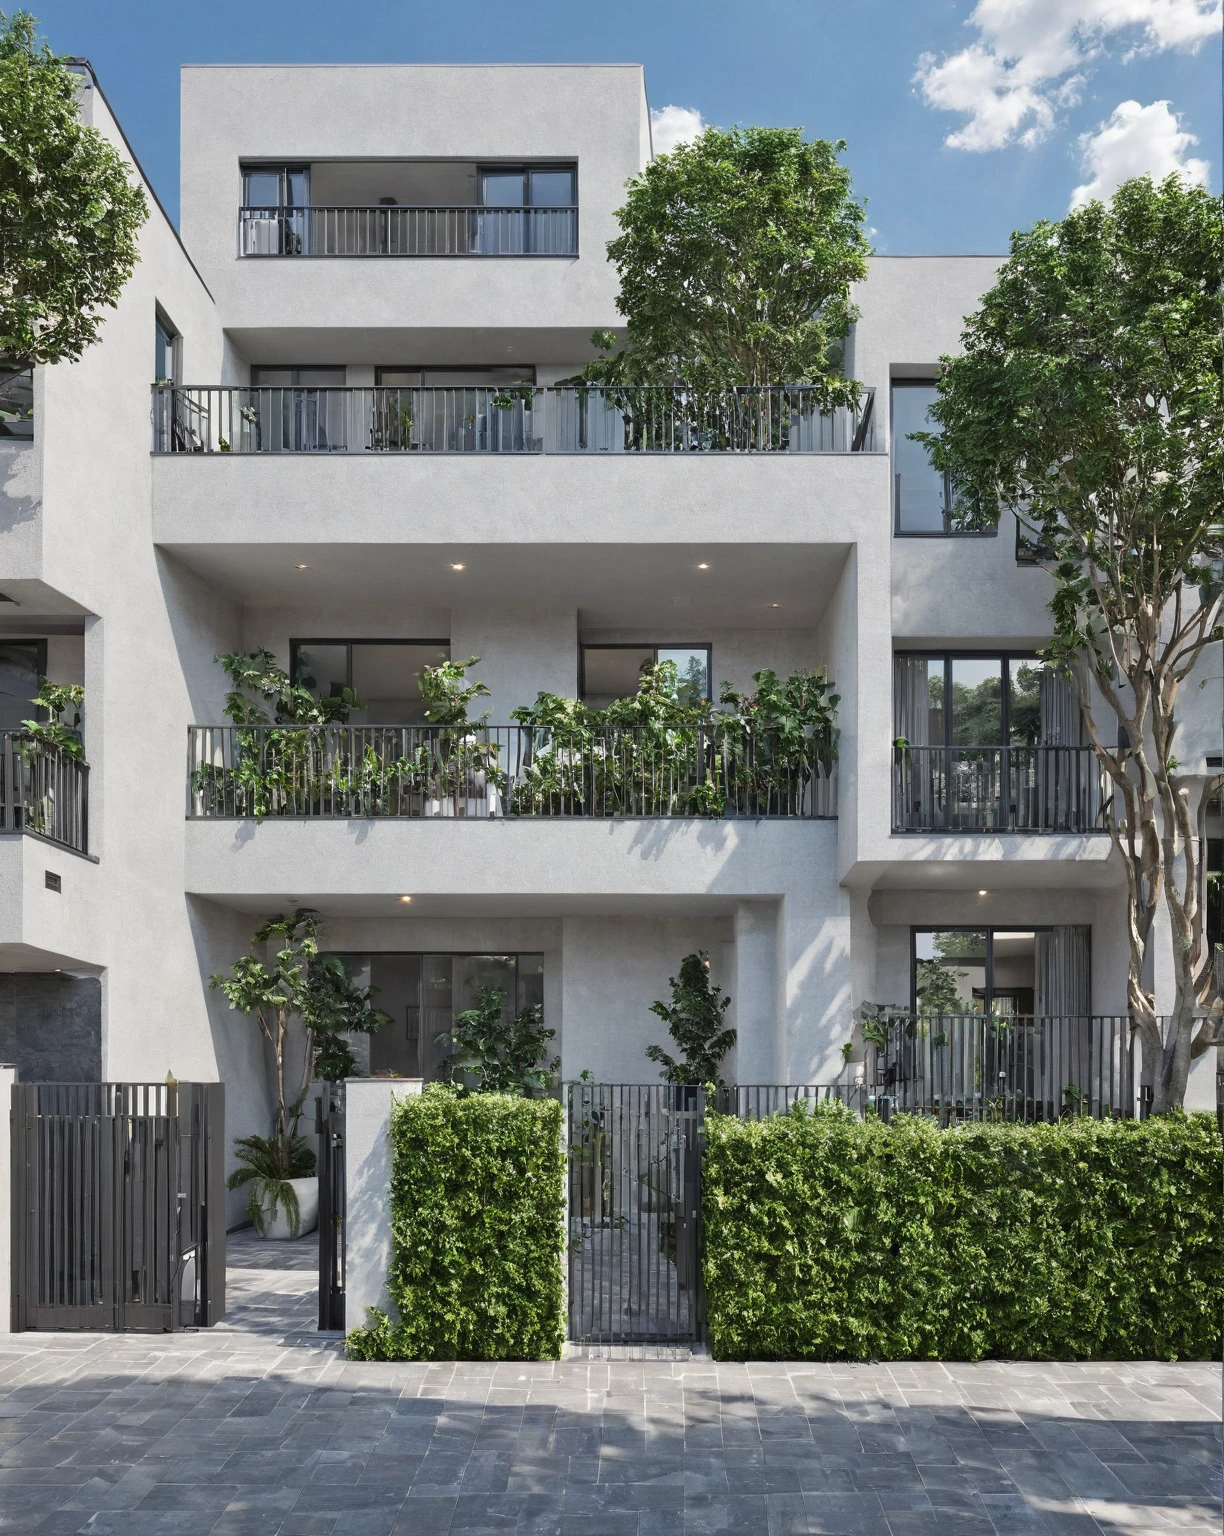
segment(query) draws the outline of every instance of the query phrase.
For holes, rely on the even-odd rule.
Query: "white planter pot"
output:
[[[456,813],[455,803],[453,799],[440,799],[431,797],[426,799],[424,805],[424,816],[429,817],[454,817]]]
[[[289,1219],[283,1202],[278,1202],[275,1218],[265,1221],[265,1229],[262,1235],[268,1240],[287,1240],[294,1236],[302,1237],[315,1230],[318,1220],[319,1197],[317,1176],[288,1180],[297,1197],[300,1214],[300,1221],[296,1235],[291,1232]]]

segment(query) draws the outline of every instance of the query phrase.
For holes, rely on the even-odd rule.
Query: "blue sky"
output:
[[[409,0],[350,0],[342,6],[317,0],[212,0],[202,5],[122,0],[28,0],[56,51],[88,56],[146,171],[173,218],[178,204],[178,68],[187,62],[642,62],[652,108],[683,107],[712,124],[800,124],[811,135],[846,138],[857,191],[866,198],[876,248],[893,253],[1002,252],[1012,229],[1064,214],[1073,196],[1106,190],[1123,174],[1180,167],[1219,190],[1222,162],[1219,0],[978,0],[895,0],[622,0],[600,6],[541,0],[525,5],[473,0],[442,6]]]

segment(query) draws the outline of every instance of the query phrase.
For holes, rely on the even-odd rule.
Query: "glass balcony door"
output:
[[[480,172],[480,209],[474,216],[476,225],[473,249],[485,254],[575,254],[573,211],[576,201],[576,173],[572,167],[487,168]]]

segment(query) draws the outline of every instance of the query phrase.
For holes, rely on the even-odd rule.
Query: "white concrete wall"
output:
[[[348,1079],[345,1084],[345,1166],[346,1186],[345,1331],[364,1326],[368,1308],[376,1307],[395,1318],[388,1287],[392,1250],[390,1195],[392,1155],[389,1133],[391,1108],[397,1100],[421,1093],[420,1080]]]
[[[542,327],[569,331],[582,346],[593,327],[616,327],[615,280],[604,255],[626,180],[646,163],[644,78],[638,65],[520,66],[196,66],[182,70],[182,230],[233,331],[315,328],[399,331],[406,351],[379,361],[409,363],[431,360],[428,351],[411,351],[410,332],[444,343],[446,330],[464,329],[488,332],[486,363],[504,356],[504,345],[492,351],[496,334]],[[571,160],[578,164],[579,254],[578,258],[357,259],[238,259],[236,231],[243,159],[290,163],[332,159]],[[192,382],[208,382],[220,375],[193,375]]]
[[[10,1064],[0,1064],[0,1334],[11,1333],[12,1261],[12,1138],[10,1130],[12,1091],[16,1078],[16,1068]]]

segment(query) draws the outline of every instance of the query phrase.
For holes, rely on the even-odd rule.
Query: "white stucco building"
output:
[[[325,915],[328,943],[378,986],[394,1025],[374,1042],[373,1068],[428,1069],[434,1032],[484,976],[543,1004],[569,1078],[653,1079],[643,1048],[662,1034],[650,1007],[689,950],[706,949],[740,1038],[731,1070],[741,1083],[832,1082],[864,1001],[912,1006],[932,966],[952,973],[965,1008],[1026,1014],[1120,1014],[1125,1007],[1124,887],[1102,826],[1096,772],[1034,656],[1049,634],[1049,577],[1019,551],[1011,521],[990,538],[947,533],[943,489],[905,434],[920,425],[938,363],[991,279],[997,256],[876,257],[861,288],[847,366],[869,391],[870,412],[820,423],[786,406],[762,452],[665,429],[644,445],[612,408],[557,385],[590,358],[590,331],[617,327],[615,274],[604,254],[625,183],[651,156],[645,83],[639,67],[221,67],[182,71],[182,239],[155,206],[133,280],[80,363],[35,371],[32,434],[0,439],[0,730],[16,728],[39,676],[85,685],[88,826],[53,840],[17,825],[10,782],[0,852],[0,1054],[29,1076],[225,1079],[231,1133],[264,1128],[269,1086],[255,1029],[209,988],[264,916],[300,903]],[[214,656],[258,646],[320,691],[351,685],[366,702],[351,720],[403,746],[423,721],[414,673],[440,656],[479,657],[491,727],[544,691],[599,700],[634,687],[641,665],[668,653],[708,688],[750,689],[754,671],[825,667],[840,697],[836,788],[726,816],[515,814],[512,792],[416,793],[354,815],[315,796],[260,820],[199,794],[188,764],[225,764],[242,745],[221,730],[226,682]],[[1183,762],[1220,752],[1218,691],[1193,704]],[[129,153],[95,81],[84,71],[82,114]],[[510,729],[497,738],[507,769],[529,749]]]

